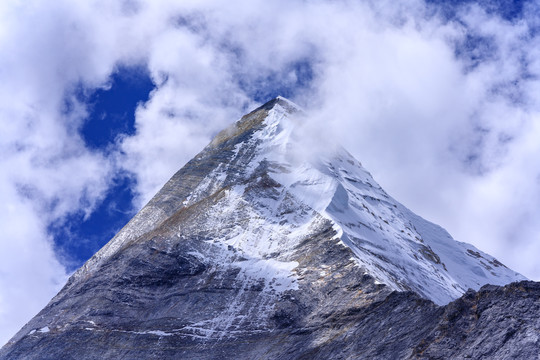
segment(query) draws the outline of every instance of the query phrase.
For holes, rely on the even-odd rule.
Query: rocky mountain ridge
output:
[[[481,286],[488,283],[501,285],[525,279],[490,256],[467,244],[454,241],[445,230],[418,217],[384,192],[357,160],[340,147],[330,147],[313,155],[298,131],[309,118],[294,104],[280,96],[243,117],[240,121],[218,134],[210,144],[172,177],[162,189],[109,243],[72,276],[61,292],[0,351],[1,359],[114,358],[184,358],[207,359],[230,358],[286,359],[371,358],[424,358],[471,357],[507,358],[511,355],[531,355],[539,352],[538,322],[540,291],[538,284],[526,281],[505,286]]]

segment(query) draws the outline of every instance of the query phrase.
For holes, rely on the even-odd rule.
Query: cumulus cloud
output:
[[[75,212],[91,213],[118,172],[131,172],[137,180],[137,208],[144,204],[168,178],[207,143],[215,133],[269,96],[287,95],[310,111],[312,126],[331,134],[363,163],[388,192],[421,215],[446,227],[456,239],[474,244],[530,278],[540,279],[540,269],[533,255],[540,253],[539,196],[539,94],[540,51],[533,9],[523,11],[523,16],[509,20],[478,5],[459,5],[450,15],[437,5],[417,0],[389,1],[201,1],[143,0],[43,1],[22,2],[8,0],[0,4],[0,121],[2,125],[0,195],[4,200],[0,222],[7,230],[0,236],[0,322],[0,342],[4,342],[58,290],[66,275],[46,229],[49,224]],[[119,137],[112,150],[88,149],[79,133],[88,109],[75,95],[77,89],[88,91],[107,86],[111,75],[119,65],[146,65],[156,87],[149,100],[136,109],[135,135]]]

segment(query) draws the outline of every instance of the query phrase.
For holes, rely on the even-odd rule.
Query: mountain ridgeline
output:
[[[0,359],[454,359],[458,358],[491,359],[537,359],[540,352],[540,285],[525,278],[471,245],[455,241],[444,229],[419,217],[387,194],[357,160],[341,147],[330,146],[313,154],[301,131],[310,117],[289,100],[279,97],[248,114],[216,136],[206,148],[177,172],[137,215],[118,234],[74,274],[53,300],[0,350]]]

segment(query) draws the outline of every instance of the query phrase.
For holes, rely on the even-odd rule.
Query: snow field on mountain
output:
[[[311,156],[301,137],[301,121],[310,121],[305,118],[299,119],[278,104],[269,113],[265,121],[266,127],[254,136],[261,142],[257,161],[270,161],[277,170],[269,174],[301,203],[310,207],[322,216],[331,220],[340,231],[342,243],[352,249],[359,265],[378,280],[396,290],[411,290],[439,304],[444,304],[460,296],[469,288],[477,289],[487,283],[502,285],[512,281],[521,280],[525,278],[505,267],[490,256],[479,251],[471,245],[457,242],[443,229],[417,216],[386,194],[359,162],[344,150],[330,144],[319,144],[330,149],[325,153],[317,150],[317,157]]]

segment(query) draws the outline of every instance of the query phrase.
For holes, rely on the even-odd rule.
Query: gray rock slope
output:
[[[478,275],[488,273],[489,279],[520,280],[519,276],[489,256],[461,243],[447,253],[441,252],[427,231],[412,229],[420,220],[403,221],[409,214],[383,192],[370,177],[355,180],[355,190],[362,179],[371,192],[364,203],[356,206],[346,185],[334,187],[330,202],[323,204],[324,212],[318,208],[324,197],[304,199],[298,191],[307,181],[287,182],[286,175],[295,173],[286,163],[260,156],[263,145],[275,152],[281,143],[269,143],[264,139],[281,137],[280,132],[271,132],[268,117],[279,106],[284,115],[298,113],[296,106],[281,98],[277,98],[257,109],[220,134],[199,154],[170,179],[163,188],[107,245],[74,274],[56,297],[0,350],[0,359],[410,359],[514,359],[537,359],[540,352],[540,284],[524,280],[503,286],[486,285],[477,291],[471,290],[444,306],[439,299],[445,299],[473,279],[452,266],[452,261],[461,261]],[[390,256],[381,251],[358,252],[361,243],[368,250],[375,240],[390,241],[379,234],[403,234],[397,239],[407,246],[394,251],[416,249],[410,260],[383,266]],[[379,231],[369,239],[370,229],[362,239],[354,239],[350,219],[344,222],[346,212],[335,194],[346,193],[347,204],[363,209],[374,220],[361,226]],[[426,276],[402,278],[416,267],[430,268]],[[425,290],[432,278],[441,296]],[[320,178],[309,175],[314,184],[322,184]],[[370,263],[366,253],[378,260]],[[405,229],[400,228],[401,224],[411,224]],[[395,233],[384,226],[394,226]],[[332,178],[339,178],[337,169]]]

